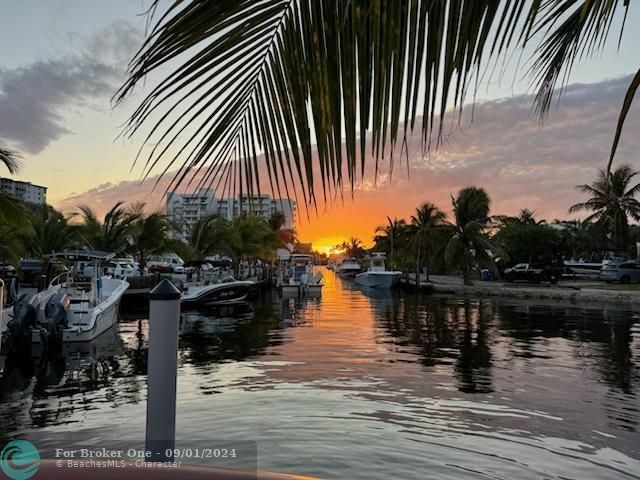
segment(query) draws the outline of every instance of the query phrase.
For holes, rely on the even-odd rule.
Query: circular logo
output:
[[[0,454],[0,468],[6,476],[13,480],[26,480],[32,477],[37,472],[40,462],[40,456],[37,448],[31,443],[25,440],[14,440],[5,445]]]

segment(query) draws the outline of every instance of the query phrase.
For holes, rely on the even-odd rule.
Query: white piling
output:
[[[180,311],[180,292],[169,280],[165,279],[150,292],[149,333],[149,342],[147,368],[148,372],[148,389],[146,431],[146,451],[150,453],[153,459],[159,461],[172,461],[175,444],[176,404],[177,364]]]

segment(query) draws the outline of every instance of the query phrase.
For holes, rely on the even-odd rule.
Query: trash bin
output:
[[[481,280],[484,281],[491,281],[493,278],[493,274],[491,270],[487,269],[482,269],[481,272]]]

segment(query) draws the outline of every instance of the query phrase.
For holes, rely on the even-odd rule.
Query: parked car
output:
[[[542,264],[535,264],[521,263],[506,269],[504,273],[504,277],[507,282],[521,281],[525,281],[533,283],[548,282],[555,284],[559,279],[561,275],[560,269],[546,266]]]
[[[115,278],[123,278],[131,276],[137,275],[136,270],[133,266],[123,261],[119,261],[115,260],[108,263],[106,267],[106,274],[114,277]]]
[[[148,271],[152,273],[173,273],[173,269],[174,270],[172,265],[168,263],[159,262],[155,262],[151,263],[151,261],[148,266]]]
[[[602,267],[600,273],[600,279],[605,281],[608,283],[616,282],[627,283],[640,281],[640,262],[629,261],[615,264],[607,264]]]

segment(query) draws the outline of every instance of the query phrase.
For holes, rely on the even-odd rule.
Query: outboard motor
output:
[[[7,324],[7,332],[14,341],[24,340],[28,338],[30,344],[32,330],[36,323],[37,313],[40,306],[40,298],[33,293],[26,293],[19,296],[14,305],[13,310],[13,318]]]
[[[45,307],[45,322],[42,326],[44,331],[40,333],[44,334],[49,342],[54,341],[61,341],[63,329],[68,327],[67,313],[69,309],[70,299],[65,293],[57,293],[50,298]]]

